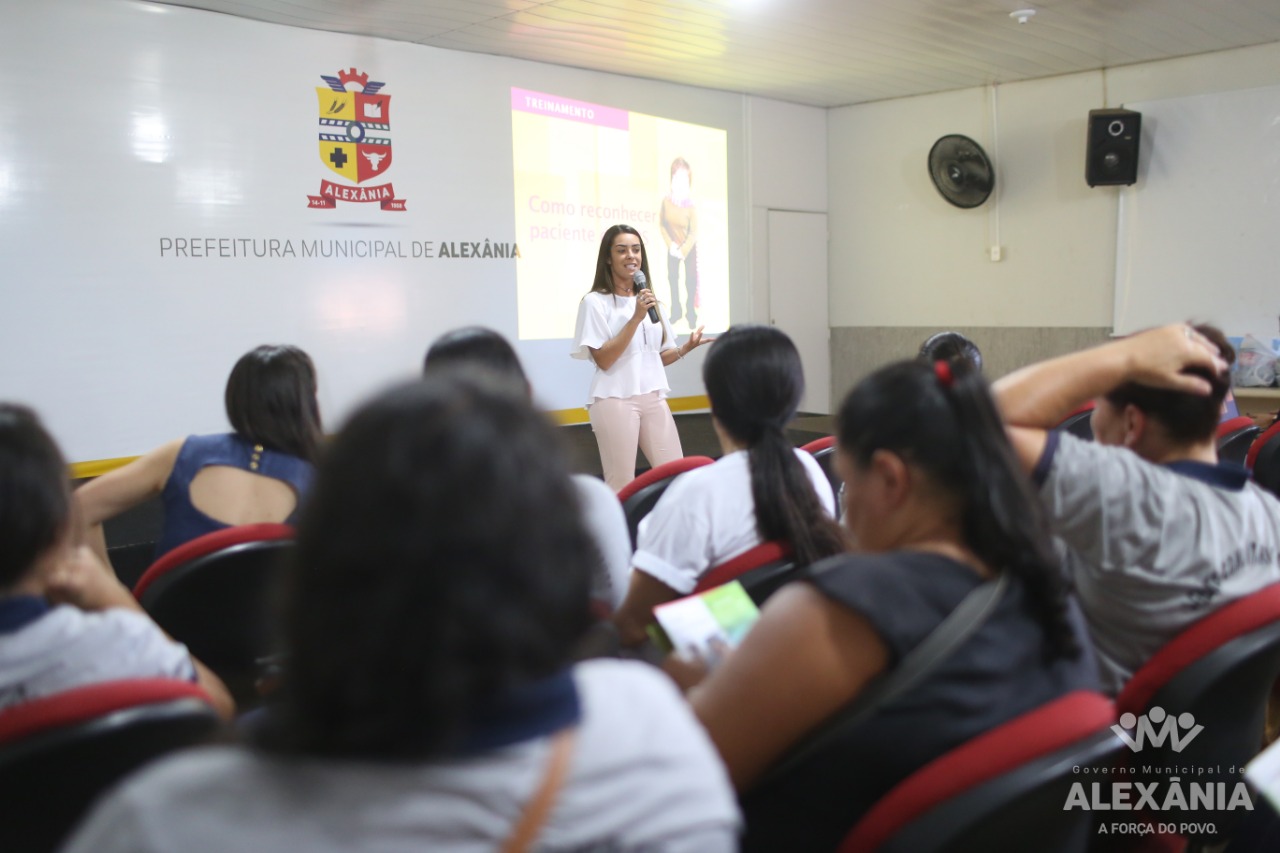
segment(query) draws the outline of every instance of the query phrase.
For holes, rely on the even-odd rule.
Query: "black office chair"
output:
[[[1115,721],[1115,708],[1105,696],[1087,691],[1076,691],[1029,712],[968,741],[914,772],[878,801],[851,830],[839,847],[839,853],[936,853],[980,850],[986,853],[1013,853],[1032,849],[1049,853],[1084,853],[1090,843],[1094,813],[1086,809],[1065,809],[1073,783],[1081,781],[1081,771],[1112,767],[1126,748],[1110,727]]]
[[[260,673],[259,660],[275,653],[268,601],[284,556],[293,546],[294,528],[281,524],[255,524],[227,528],[196,538],[163,555],[143,575],[133,589],[136,598],[157,624],[223,679],[240,709],[251,708],[260,701],[255,684]]]
[[[699,578],[694,590],[694,595],[735,580],[739,581],[752,600],[759,606],[780,587],[797,576],[802,568],[796,561],[788,544],[778,541],[769,541],[754,547],[710,569]]]
[[[219,720],[206,693],[190,682],[165,679],[140,679],[104,682],[23,703],[0,712],[0,800],[4,812],[2,849],[9,853],[48,853],[57,849],[99,795],[123,777],[162,754],[206,740],[219,729]]]
[[[651,511],[667,488],[678,475],[687,471],[713,463],[714,460],[706,456],[688,456],[655,467],[635,478],[618,492],[618,497],[622,504],[630,535],[633,549],[636,547],[638,526],[641,520]]]
[[[1092,441],[1094,437],[1091,422],[1091,416],[1096,404],[1092,401],[1068,415],[1053,429],[1065,432],[1084,440]]]
[[[1217,434],[1217,448],[1219,461],[1244,466],[1251,446],[1261,431],[1254,423],[1252,419],[1246,416],[1237,416],[1219,424]]]
[[[1197,767],[1196,784],[1223,783],[1229,797],[1240,778],[1238,771],[1262,749],[1267,699],[1280,671],[1280,584],[1274,584],[1216,610],[1182,632],[1148,660],[1129,680],[1115,702],[1123,724],[1127,713],[1136,720],[1159,706],[1161,724],[1168,716],[1178,720],[1188,713],[1203,729],[1188,741],[1177,744],[1170,737],[1160,744],[1142,743],[1139,765],[1158,768]],[[1181,811],[1180,821],[1214,830],[1188,836],[1197,844],[1214,844],[1226,840],[1248,812],[1244,810],[1198,809]],[[1167,776],[1131,776],[1136,781],[1164,783]]]
[[[826,436],[803,445],[800,449],[810,453],[823,469],[838,505],[840,490],[842,483],[835,467],[835,446],[836,442],[834,436]]]
[[[1280,498],[1280,421],[1276,421],[1254,440],[1246,457],[1246,466],[1251,470],[1253,478],[1258,485]]]

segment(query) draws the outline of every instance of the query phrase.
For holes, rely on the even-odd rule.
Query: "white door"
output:
[[[768,281],[770,322],[786,332],[794,341],[800,353],[805,373],[806,391],[799,407],[802,412],[830,414],[830,389],[831,383],[828,290],[827,214],[817,213],[768,210]]]

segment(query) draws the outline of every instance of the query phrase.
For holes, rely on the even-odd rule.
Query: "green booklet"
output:
[[[733,581],[721,586],[655,607],[654,612],[658,624],[654,639],[661,646],[683,656],[701,660],[712,668],[741,642],[760,615],[756,605],[738,581]]]

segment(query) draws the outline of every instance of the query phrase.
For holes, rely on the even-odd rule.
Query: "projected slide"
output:
[[[648,256],[650,284],[678,333],[688,333],[694,325],[706,325],[708,332],[724,330],[729,322],[726,131],[520,89],[512,88],[512,112],[516,233],[522,257],[518,265],[518,331],[520,339],[569,339],[573,334],[578,302],[593,284],[599,241],[609,226],[623,222],[636,228],[642,236]]]

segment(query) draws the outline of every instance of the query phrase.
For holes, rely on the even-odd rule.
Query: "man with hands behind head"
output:
[[[1178,633],[1216,609],[1280,579],[1280,502],[1250,481],[1246,470],[1217,459],[1216,432],[1222,400],[1230,387],[1229,368],[1235,354],[1219,330],[1210,326],[1173,325],[1143,332],[1084,351],[1041,362],[1004,377],[993,388],[1017,455],[1035,480],[1063,554],[1064,567],[1078,594],[1097,653],[1105,690],[1117,694],[1135,670]],[[1092,419],[1095,443],[1050,428],[1090,399],[1097,399]]]

